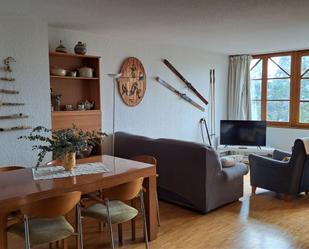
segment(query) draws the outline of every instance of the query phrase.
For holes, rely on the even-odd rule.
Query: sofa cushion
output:
[[[238,163],[233,167],[224,168],[222,171],[225,176],[227,181],[231,181],[237,179],[237,178],[242,177],[249,172],[248,166],[246,164],[240,163]]]
[[[222,166],[222,167],[226,168],[224,167],[232,167],[236,165],[236,161],[234,157],[228,156],[223,156],[225,157],[221,157],[220,159]]]

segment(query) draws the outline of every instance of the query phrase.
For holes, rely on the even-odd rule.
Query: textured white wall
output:
[[[219,128],[219,120],[226,117],[227,74],[228,60],[227,56],[215,54],[197,50],[182,47],[153,45],[145,43],[135,43],[124,41],[117,41],[93,34],[89,33],[55,28],[49,28],[49,48],[53,51],[61,39],[64,45],[72,51],[75,44],[79,40],[87,43],[88,53],[102,56],[101,72],[103,76],[101,83],[101,92],[103,107],[103,130],[107,132],[112,132],[112,90],[113,84],[112,79],[103,75],[109,73],[115,73],[119,72],[122,61],[127,57],[134,56],[141,60],[145,68],[147,76],[147,89],[143,100],[137,107],[129,107],[124,104],[117,91],[116,100],[116,130],[153,137],[162,137],[180,139],[201,142],[200,130],[198,124],[201,117],[207,116],[207,112],[203,113],[194,107],[182,100],[171,92],[153,80],[153,76],[159,76],[169,82],[176,88],[186,93],[196,101],[200,102],[168,68],[161,62],[162,58],[166,58],[170,60],[179,71],[207,98],[209,98],[209,68],[216,68],[217,96],[217,123]]]
[[[20,94],[16,96],[10,96],[10,100],[23,102],[27,105],[20,107],[0,107],[0,115],[12,113],[22,112],[31,116],[27,119],[19,120],[0,120],[0,127],[9,127],[24,124],[28,124],[34,126],[41,125],[50,126],[50,108],[48,68],[48,35],[47,24],[28,17],[1,14],[0,19],[0,64],[8,56],[14,57],[17,62],[13,64],[14,72],[14,76],[17,82],[11,83],[15,89],[20,91]],[[26,134],[30,131],[13,131],[0,133],[0,156],[1,160],[0,165],[20,165],[29,166],[36,162],[36,153],[31,150],[31,143],[25,141],[17,140],[20,135]],[[6,95],[0,94],[0,100],[9,100]],[[6,85],[3,81],[0,81],[0,89]],[[0,75],[4,76],[4,72],[0,70]]]
[[[276,128],[267,128],[267,144],[272,147],[288,151],[291,151],[291,147],[293,146],[295,139],[305,137],[309,137],[309,130],[307,129],[296,129]]]
[[[121,41],[117,41],[89,33],[53,28],[48,28],[46,23],[27,17],[1,14],[0,19],[0,60],[12,55],[17,61],[14,65],[16,81],[14,85],[21,93],[17,97],[27,105],[17,108],[0,108],[0,115],[12,112],[23,112],[29,114],[30,118],[22,121],[0,121],[1,126],[12,126],[24,123],[34,126],[43,125],[50,127],[50,113],[48,55],[48,41],[50,50],[54,50],[61,38],[65,45],[72,51],[76,42],[80,40],[87,42],[89,54],[102,55],[102,73],[101,92],[103,108],[103,130],[110,133],[112,129],[112,80],[103,74],[119,72],[121,63],[127,56],[136,56],[142,61],[147,73],[147,89],[144,99],[138,107],[130,108],[123,104],[118,94],[116,96],[116,130],[120,130],[152,137],[166,137],[200,142],[201,138],[198,123],[199,119],[207,114],[201,112],[182,100],[154,81],[152,77],[159,76],[171,83],[178,89],[185,92],[195,100],[200,102],[191,92],[186,89],[181,81],[171,73],[161,61],[162,57],[169,59],[175,66],[188,80],[193,82],[196,87],[205,97],[209,97],[209,68],[215,68],[217,73],[217,134],[219,134],[219,120],[226,117],[227,74],[228,60],[226,56],[187,48]],[[18,136],[26,134],[26,131],[0,133],[0,151],[1,165],[11,165],[15,164],[29,166],[36,162],[36,153],[31,150],[31,143],[24,141],[17,140]],[[268,128],[267,133],[267,144],[274,147],[289,150],[297,137],[309,136],[309,130]],[[5,84],[0,81],[1,87]]]

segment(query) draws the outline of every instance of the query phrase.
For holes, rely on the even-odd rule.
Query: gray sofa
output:
[[[115,135],[115,155],[124,158],[130,158],[137,155],[143,155],[145,154],[154,156],[157,160],[158,186],[158,193],[159,199],[173,203],[204,213],[208,212],[223,205],[236,201],[243,196],[243,175],[247,173],[247,166],[242,163],[230,168],[222,168],[218,155],[214,149],[201,144],[170,139],[153,139],[146,137],[134,135],[118,131]]]

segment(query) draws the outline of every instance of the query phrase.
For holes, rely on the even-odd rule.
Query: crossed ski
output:
[[[184,93],[182,93],[176,89],[171,85],[165,81],[158,77],[156,77],[157,82],[159,83],[168,89],[173,92],[184,100],[186,101],[195,107],[202,111],[205,111],[205,109],[197,103],[195,102]]]

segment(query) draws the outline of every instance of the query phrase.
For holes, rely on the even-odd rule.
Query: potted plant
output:
[[[43,160],[47,153],[52,152],[55,158],[62,158],[64,168],[69,171],[74,169],[76,162],[76,153],[86,151],[89,147],[98,144],[101,140],[107,134],[96,130],[90,131],[84,131],[77,128],[74,124],[72,128],[63,129],[55,131],[41,126],[36,127],[32,130],[28,136],[22,136],[18,139],[26,139],[30,141],[38,141],[40,144],[33,145],[32,148],[34,150],[38,150],[38,160],[36,166],[37,167],[41,164]]]

